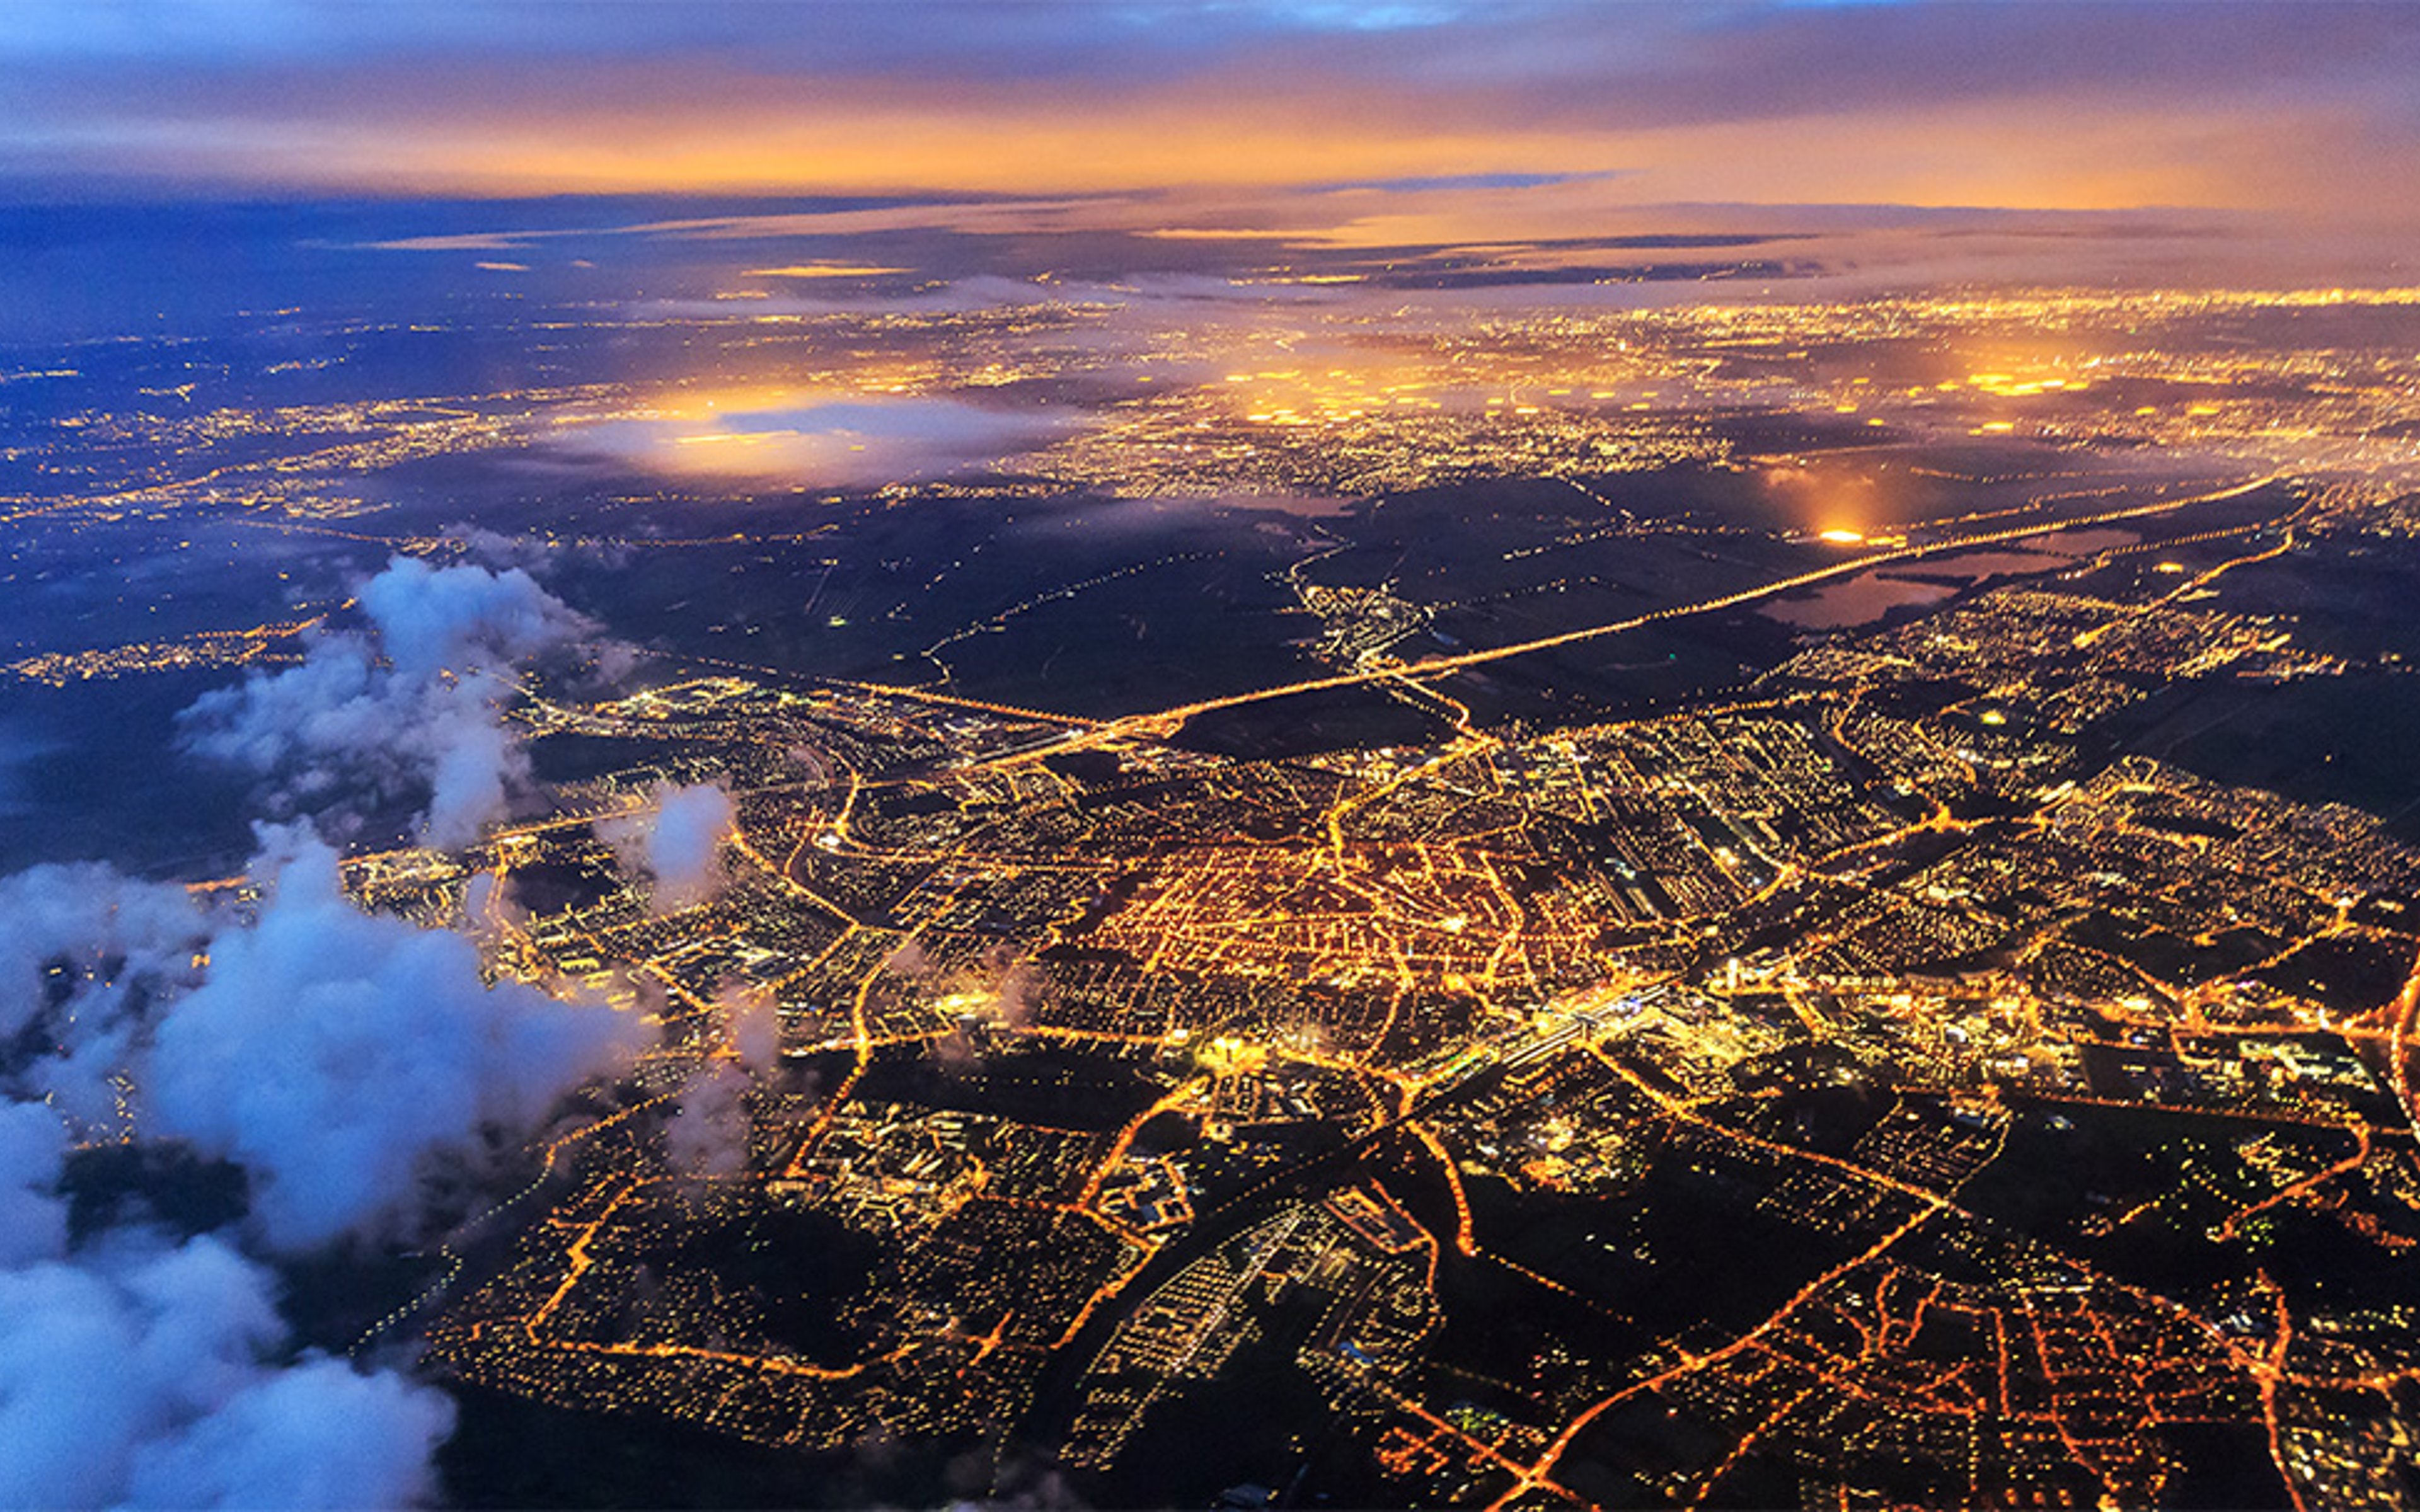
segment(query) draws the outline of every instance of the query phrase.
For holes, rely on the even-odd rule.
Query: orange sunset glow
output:
[[[771,48],[749,47],[750,7],[695,14],[617,7],[644,61],[539,8],[469,8],[404,41],[420,50],[467,44],[492,13],[491,51],[433,74],[379,51],[391,11],[333,12],[298,39],[234,36],[213,72],[163,54],[150,87],[103,89],[98,61],[111,43],[35,25],[12,45],[47,58],[19,119],[52,123],[0,141],[0,167],[296,190],[500,195],[599,193],[1170,196],[1206,232],[1280,232],[1361,247],[1617,234],[1649,206],[1864,205],[2102,213],[2151,210],[2319,217],[2350,238],[2384,234],[2420,189],[2396,61],[2412,48],[2389,8],[2327,8],[2299,28],[2278,8],[2199,8],[2189,42],[2127,8],[1752,7],[1629,14],[1619,25],[1585,8],[1335,7],[1302,15],[1151,7],[1117,11],[1031,6],[997,69],[984,51],[993,23],[976,11],[909,6],[897,21],[859,6],[818,7]],[[1167,210],[1095,201],[1070,208],[1068,222],[1160,230]],[[265,87],[227,87],[251,69]],[[2324,89],[2293,82],[2325,69]]]

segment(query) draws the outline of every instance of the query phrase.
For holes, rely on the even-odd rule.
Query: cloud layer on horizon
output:
[[[492,5],[424,9],[287,4],[246,13],[170,6],[124,14],[62,4],[20,11],[0,51],[23,103],[0,136],[0,174],[128,176],[152,183],[421,192],[1121,193],[1354,187],[1381,201],[1404,179],[1592,175],[1586,197],[1597,206],[1718,201],[2101,208],[2197,205],[2404,224],[2420,178],[2420,12],[2379,5],[1786,5],[1761,0],[1644,8],[1531,0],[1492,5],[961,5],[942,8],[633,5],[577,8]]]

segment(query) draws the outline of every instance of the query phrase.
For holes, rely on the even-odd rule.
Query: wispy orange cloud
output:
[[[805,279],[861,278],[907,274],[915,271],[909,268],[829,262],[815,262],[743,270],[741,276],[758,278]]]

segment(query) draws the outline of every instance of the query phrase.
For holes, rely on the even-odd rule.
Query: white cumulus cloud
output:
[[[33,1103],[0,1103],[0,1267],[19,1266],[64,1255],[67,1242],[67,1210],[55,1190],[67,1149],[67,1134],[58,1117],[44,1105]]]
[[[430,1158],[470,1147],[483,1127],[525,1133],[571,1087],[625,1065],[646,1030],[643,1021],[595,1003],[565,1003],[523,983],[483,984],[474,945],[463,935],[361,913],[338,890],[335,854],[312,837],[290,833],[272,895],[254,929],[225,933],[214,945],[208,980],[174,1004],[157,1026],[142,1083],[153,1128],[243,1164],[254,1174],[253,1212],[272,1246],[296,1249],[408,1217]]]
[[[287,1333],[273,1306],[274,1276],[219,1239],[204,1234],[173,1248],[132,1242],[75,1261],[47,1260],[0,1273],[0,1505],[76,1508],[127,1504],[269,1507],[408,1505],[427,1500],[433,1488],[429,1455],[452,1427],[452,1404],[442,1394],[389,1372],[365,1376],[337,1361],[311,1355],[288,1368],[269,1363]]]
[[[381,800],[424,802],[423,838],[438,847],[467,844],[505,810],[512,788],[527,777],[526,758],[499,722],[513,667],[592,633],[595,625],[549,594],[520,567],[499,573],[470,563],[441,568],[400,555],[359,590],[368,630],[324,632],[311,642],[302,664],[204,695],[180,717],[189,749],[282,779],[284,799],[296,810],[324,813],[365,791]]]
[[[650,903],[654,913],[668,914],[712,900],[721,891],[720,848],[736,831],[736,809],[728,793],[717,783],[704,783],[682,787],[659,786],[645,810],[597,825],[598,833],[628,868],[651,878]]]
[[[0,880],[0,1506],[403,1506],[427,1501],[437,1489],[430,1454],[453,1427],[447,1396],[394,1370],[366,1371],[294,1347],[277,1309],[272,1254],[418,1222],[419,1178],[429,1162],[475,1146],[484,1128],[524,1134],[579,1080],[620,1066],[647,1032],[640,1019],[597,1004],[559,1002],[525,985],[484,986],[473,944],[460,935],[359,912],[338,892],[335,855],[305,830],[264,831],[275,881],[254,922],[197,908],[182,888],[127,878],[101,867],[45,867]],[[248,1225],[173,1242],[126,1222],[75,1236],[64,1191],[72,1134],[98,1119],[116,1136],[180,1138],[245,1166],[252,1210]]]

